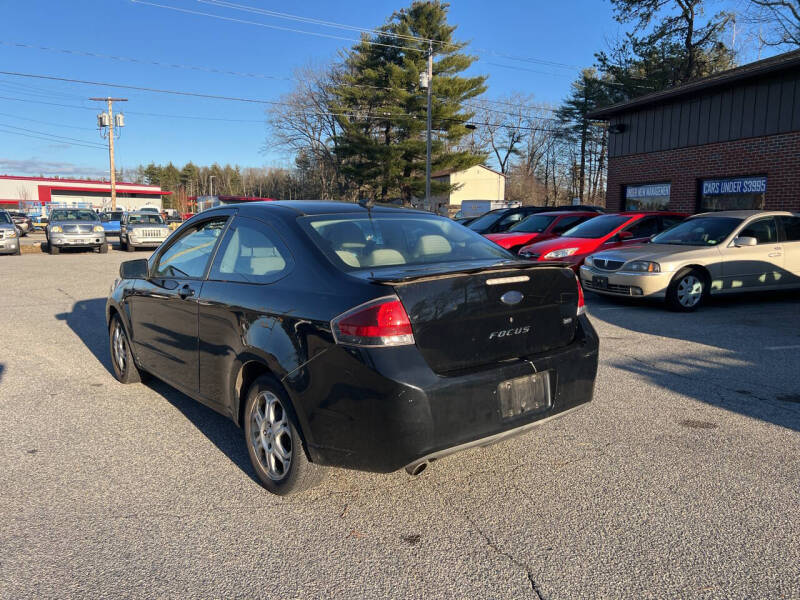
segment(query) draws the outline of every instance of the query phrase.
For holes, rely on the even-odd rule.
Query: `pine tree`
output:
[[[477,59],[461,52],[466,44],[455,41],[453,35],[456,28],[447,24],[448,3],[435,0],[430,2],[415,1],[410,8],[395,12],[375,35],[365,38],[347,54],[341,82],[333,89],[336,100],[333,106],[343,133],[336,139],[336,152],[341,162],[343,175],[358,187],[360,194],[383,200],[402,198],[405,202],[424,195],[426,151],[426,92],[419,87],[419,75],[427,70],[428,40],[434,40],[432,123],[432,172],[447,169],[462,170],[482,163],[486,156],[453,149],[469,131],[465,126],[474,113],[462,110],[462,102],[485,92],[485,76],[467,77],[459,76]],[[450,191],[448,185],[432,181],[432,195]]]
[[[599,136],[601,145],[604,141],[605,130],[598,131],[598,126],[587,117],[589,113],[609,103],[608,92],[608,87],[605,82],[598,78],[594,69],[585,69],[573,84],[571,94],[558,109],[556,116],[561,123],[563,135],[571,142],[579,146],[579,167],[575,175],[578,195],[582,203],[585,199],[587,145]]]

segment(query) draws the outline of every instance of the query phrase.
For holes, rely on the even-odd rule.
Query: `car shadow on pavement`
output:
[[[754,293],[714,298],[694,313],[677,313],[666,310],[662,303],[611,299],[587,293],[587,302],[591,318],[619,328],[601,339],[601,348],[612,366],[628,371],[658,386],[718,407],[800,432],[800,396],[795,375],[800,367],[800,291]],[[625,330],[655,336],[654,340],[644,342],[636,336],[627,336]],[[658,337],[679,340],[661,350]],[[691,343],[681,347],[680,341]]]
[[[252,468],[245,444],[242,441],[242,432],[231,420],[180,392],[159,380],[152,378],[145,385],[163,397],[178,410],[225,455],[254,481],[259,482]],[[113,377],[108,344],[108,334],[105,323],[106,298],[95,298],[76,302],[70,312],[57,314],[56,318],[65,322],[109,373]],[[0,364],[0,377],[4,367]]]
[[[251,464],[248,452],[244,443],[242,430],[231,420],[155,378],[150,378],[146,384],[151,389],[163,397],[178,410],[210,441],[238,467],[251,478],[254,482],[259,483]]]
[[[1,363],[0,364],[0,383],[2,382],[4,370],[5,370],[5,366]]]
[[[108,333],[106,329],[105,312],[106,298],[94,298],[94,299],[75,301],[71,311],[55,315],[57,319],[65,321],[67,325],[81,340],[98,361],[105,367],[108,372],[113,374],[108,345]]]

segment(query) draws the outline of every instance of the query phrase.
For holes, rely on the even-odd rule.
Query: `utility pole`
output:
[[[109,145],[110,180],[112,211],[115,211],[117,206],[116,199],[116,178],[114,158],[115,117],[112,104],[114,102],[124,102],[128,100],[124,98],[116,98],[108,97],[104,98],[90,98],[89,101],[107,101],[108,113],[100,113],[98,116],[98,126],[101,130],[101,134],[105,136],[106,134],[104,127],[108,127],[107,137]],[[124,127],[124,115],[120,113],[116,115],[116,124],[119,129]],[[117,132],[118,137],[120,132]]]
[[[210,191],[209,196],[213,196],[213,181],[215,177],[214,175],[210,175],[209,177],[210,181]]]
[[[431,140],[432,118],[432,90],[433,68],[433,50],[432,41],[429,41],[426,84],[427,82],[427,127],[426,150],[426,175],[425,198],[426,206],[429,211],[432,207],[431,190]]]

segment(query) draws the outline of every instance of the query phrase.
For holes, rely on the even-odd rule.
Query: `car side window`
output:
[[[738,237],[751,237],[756,238],[758,244],[767,244],[776,243],[778,240],[776,223],[774,218],[765,218],[752,222],[738,233]]]
[[[779,216],[778,218],[782,224],[785,236],[785,241],[792,242],[800,241],[800,217]]]
[[[649,237],[659,232],[658,223],[658,218],[653,216],[640,219],[627,228],[626,230],[630,232],[635,239]]]
[[[502,218],[497,225],[498,230],[505,230],[509,228],[523,219],[526,215],[521,212],[514,212]]]
[[[683,217],[674,216],[661,216],[661,231],[666,230],[684,221]]]
[[[204,274],[214,248],[227,222],[227,216],[200,223],[188,231],[159,256],[151,272],[155,277],[174,278],[201,278]]]
[[[255,219],[239,217],[234,222],[226,234],[217,253],[209,276],[209,280],[226,281],[260,284],[271,283],[285,275],[292,263],[291,255],[274,230],[267,224]]]
[[[560,235],[575,226],[579,224],[588,219],[588,217],[576,216],[571,216],[569,217],[564,217],[555,225],[551,231],[553,234]]]

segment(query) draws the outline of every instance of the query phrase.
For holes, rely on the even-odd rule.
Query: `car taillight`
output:
[[[580,280],[576,273],[576,281],[578,294],[578,298],[577,311],[576,315],[580,315],[585,313],[585,303],[584,294]]]
[[[350,344],[361,346],[390,346],[414,344],[414,336],[408,316],[397,295],[378,299],[358,306],[333,319],[331,323],[332,332],[337,343]]]

